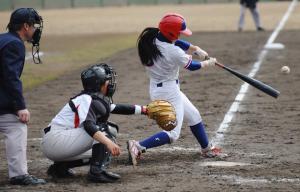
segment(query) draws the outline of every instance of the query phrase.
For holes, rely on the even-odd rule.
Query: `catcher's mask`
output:
[[[186,27],[186,23],[184,18],[182,15],[175,13],[167,13],[160,21],[159,26],[159,30],[168,40],[173,41],[178,39],[180,34],[182,34],[188,36],[192,35],[192,32]]]
[[[31,8],[19,8],[14,11],[11,15],[10,20],[7,26],[8,30],[11,32],[15,32],[21,29],[22,25],[26,23],[31,26],[34,26],[35,30],[31,40],[27,40],[32,44],[32,54],[33,60],[35,64],[40,64],[41,62],[39,54],[39,45],[41,37],[43,26],[43,20],[42,18],[35,9]]]
[[[81,78],[83,87],[85,91],[90,92],[98,92],[100,91],[100,87],[108,80],[109,82],[107,88],[107,92],[106,96],[112,98],[116,88],[116,72],[108,64],[102,63],[100,64],[96,64],[85,70],[81,73]]]

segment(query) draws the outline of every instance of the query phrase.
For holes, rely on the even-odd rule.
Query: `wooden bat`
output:
[[[275,98],[277,98],[279,96],[280,92],[277,90],[268,85],[263,83],[260,81],[253,78],[249,77],[226,66],[222,64],[217,62],[216,65],[228,71],[232,74],[246,82],[251,85],[267,94]]]

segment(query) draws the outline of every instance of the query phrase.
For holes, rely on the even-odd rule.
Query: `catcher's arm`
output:
[[[111,113],[114,114],[130,115],[137,114],[141,114],[146,115],[147,113],[147,108],[148,107],[139,105],[123,104],[111,104]]]

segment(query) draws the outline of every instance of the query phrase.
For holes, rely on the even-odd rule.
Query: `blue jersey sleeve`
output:
[[[201,68],[201,62],[200,62],[196,60],[193,60],[185,66],[185,68],[191,71],[193,71],[197,70]]]
[[[181,48],[182,50],[187,51],[189,48],[191,44],[189,42],[182,40],[179,39],[175,41],[175,45]]]

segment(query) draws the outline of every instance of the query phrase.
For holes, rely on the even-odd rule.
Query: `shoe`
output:
[[[242,28],[238,28],[238,32],[242,32],[244,30]]]
[[[142,151],[140,149],[139,151],[138,142],[134,140],[128,140],[127,142],[127,146],[129,161],[134,167],[137,165],[137,160],[141,158]]]
[[[259,27],[258,26],[257,31],[265,31],[265,29],[261,27]]]
[[[92,182],[99,183],[113,183],[117,181],[121,178],[121,176],[115,173],[109,172],[105,170],[104,170],[99,166],[95,165],[91,165],[90,172],[89,170],[88,176],[88,180]]]
[[[202,149],[202,156],[206,158],[218,158],[222,159],[227,157],[228,155],[224,153],[222,153],[220,148],[214,146],[210,146],[205,149]]]
[[[47,174],[53,178],[70,178],[75,176],[75,172],[71,169],[66,167],[63,163],[56,163],[52,164],[49,168],[48,167]]]
[[[46,184],[46,181],[43,179],[39,179],[31,175],[27,174],[24,175],[13,177],[10,179],[10,184],[15,185],[31,185]]]

